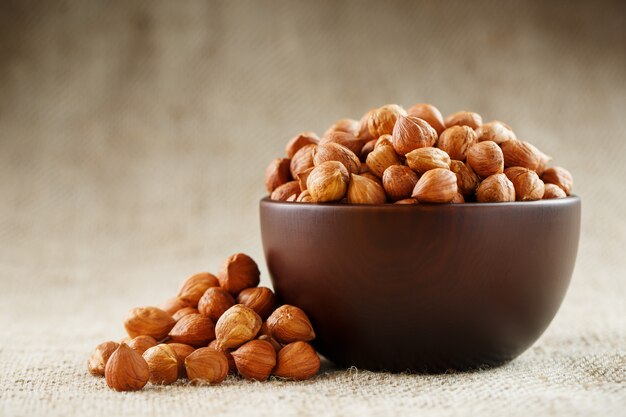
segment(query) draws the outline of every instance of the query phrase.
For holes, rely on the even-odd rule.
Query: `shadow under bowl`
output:
[[[577,196],[562,199],[528,202],[445,205],[355,205],[288,203],[263,199],[260,203],[261,232],[266,260],[276,294],[282,302],[299,306],[309,315],[318,337],[313,343],[320,353],[339,366],[354,366],[370,370],[440,372],[500,365],[518,356],[537,340],[554,317],[568,288],[575,262],[579,240],[581,201]]]

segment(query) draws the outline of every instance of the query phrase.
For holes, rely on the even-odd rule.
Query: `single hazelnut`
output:
[[[479,186],[476,192],[477,201],[482,203],[489,202],[511,202],[515,201],[515,190],[511,181],[503,173],[499,173],[490,176],[484,179]],[[485,144],[490,142],[481,142]]]
[[[458,191],[456,175],[451,170],[440,168],[435,168],[424,173],[417,183],[411,196],[421,203],[449,203],[454,199]]]
[[[383,135],[392,133],[397,120],[401,116],[406,116],[406,111],[401,106],[394,104],[388,104],[375,110],[369,115],[368,126],[370,133],[373,138],[377,138]]]
[[[179,361],[175,350],[169,344],[160,344],[150,348],[144,352],[142,356],[148,365],[149,369],[149,381],[153,384],[170,384],[174,382],[178,379],[179,371]]]
[[[514,186],[517,201],[530,201],[539,200],[543,198],[545,187],[544,183],[539,177],[536,172],[522,167],[510,167],[505,170],[504,173]]]
[[[313,201],[309,191],[307,190],[303,190],[305,191],[302,191],[298,197],[297,196],[296,202],[307,203],[312,203]]]
[[[488,141],[492,141],[500,145],[504,142],[510,140],[516,140],[517,138],[515,134],[509,126],[499,121],[491,121],[493,122],[486,123],[476,128],[477,139],[479,142]]]
[[[392,144],[396,152],[400,155],[405,155],[414,150],[419,148],[430,147],[434,146],[437,140],[437,132],[425,120],[412,116],[400,116],[397,121],[393,129],[392,138]]]
[[[465,161],[468,150],[476,143],[477,137],[475,132],[470,126],[460,126],[456,125],[446,129],[439,137],[437,145],[438,148],[444,151],[454,160]]]
[[[360,126],[360,122],[356,120],[348,118],[344,118],[339,120],[334,123],[325,131],[324,135],[334,132],[346,132],[351,134],[355,136],[358,132]]]
[[[134,391],[142,389],[148,382],[150,374],[148,365],[141,355],[129,347],[125,344],[121,344],[108,359],[105,369],[105,377],[107,385],[112,389],[119,391]]]
[[[237,253],[229,257],[222,265],[218,275],[218,279],[221,287],[230,293],[234,296],[244,289],[257,286],[260,280],[260,272],[256,263],[250,256],[242,253]]]
[[[272,161],[268,166],[265,172],[265,183],[267,191],[271,193],[278,187],[292,180],[291,176],[290,167],[291,160],[287,158],[277,158]]]
[[[297,178],[299,173],[303,172],[310,168],[314,166],[313,161],[313,150],[319,145],[315,144],[307,144],[300,148],[294,155],[291,159],[290,166],[290,170],[292,178]]]
[[[158,307],[164,311],[171,315],[182,308],[192,306],[192,303],[188,299],[179,297],[174,297],[167,300],[162,304]]]
[[[334,131],[325,134],[320,141],[318,145],[323,145],[331,143],[335,143],[343,146],[347,148],[351,151],[356,155],[359,155],[365,142],[355,136],[351,133],[338,131]]]
[[[213,349],[218,350],[224,354],[227,359],[228,364],[229,368],[229,373],[234,374],[238,373],[237,372],[237,368],[233,357],[231,353],[233,349],[227,349],[223,348],[219,348],[217,339],[209,343],[208,347]]]
[[[140,335],[132,339],[126,343],[129,347],[136,351],[140,354],[142,354],[148,349],[157,345],[158,341],[152,337],[144,335]]]
[[[384,172],[389,166],[402,164],[392,145],[385,142],[379,143],[377,142],[373,151],[369,153],[366,159],[366,163],[371,173],[380,178],[382,178]]]
[[[268,334],[263,334],[258,337],[259,340],[263,340],[269,342],[277,353],[278,352],[282,349],[282,345],[279,343],[273,338]]]
[[[475,193],[476,189],[480,183],[480,179],[474,172],[469,165],[463,162],[455,160],[451,160],[450,165],[450,170],[456,174],[457,178],[457,184],[459,192],[464,195],[472,195]]]
[[[504,159],[504,167],[524,167],[533,170],[537,170],[543,158],[543,156],[538,149],[528,142],[517,140],[510,140],[502,143],[501,146]]]
[[[253,309],[264,321],[272,312],[276,305],[276,298],[272,290],[266,287],[256,287],[254,288],[249,288],[242,291],[237,298],[237,303]]]
[[[193,383],[207,383],[212,384],[221,383],[226,377],[229,371],[228,362],[226,357],[223,352],[207,347],[196,350],[185,359],[185,366],[188,379]]]
[[[291,195],[295,194],[299,194],[300,190],[300,185],[298,181],[294,180],[295,181],[290,181],[276,188],[270,195],[270,199],[276,201],[286,201]]]
[[[343,164],[337,161],[326,161],[316,166],[307,179],[307,188],[313,202],[325,202],[338,201],[344,198],[347,191],[349,179],[349,173]]]
[[[191,346],[185,344],[173,342],[168,342],[168,345],[173,349],[176,354],[178,361],[178,375],[180,379],[186,377],[185,360],[189,355],[195,351],[195,348]]]
[[[445,124],[447,128],[457,125],[463,125],[471,127],[473,129],[475,129],[482,125],[482,117],[478,113],[466,111],[461,111],[454,113],[445,118]]]
[[[406,198],[408,199],[404,199],[396,201],[394,204],[403,205],[411,205],[416,204],[418,203],[416,199],[412,198]]]
[[[417,117],[426,121],[430,126],[434,128],[438,135],[439,135],[445,130],[445,126],[442,114],[435,106],[428,104],[416,104],[406,112],[411,116]]]
[[[449,169],[451,160],[448,154],[444,151],[440,149],[432,147],[425,147],[416,149],[406,154],[406,162],[410,169],[411,169],[419,174],[422,174],[428,171],[436,168]]]
[[[384,189],[378,182],[363,176],[351,174],[351,177],[347,193],[347,202],[353,204],[384,204],[386,201],[386,197]]]
[[[271,335],[275,339],[280,343],[286,344],[296,341],[309,341],[315,339],[315,333],[311,324],[307,316],[302,309],[291,305],[283,305],[275,310],[267,319],[267,325]]]
[[[299,341],[287,345],[282,348],[277,355],[277,364],[273,372],[275,376],[293,380],[305,380],[314,376],[318,373],[321,363],[319,357],[311,345],[305,342]]]
[[[217,346],[224,349],[235,348],[252,339],[256,336],[260,329],[262,324],[262,319],[254,310],[241,304],[237,304],[225,312],[216,323],[215,331],[217,340]]]
[[[214,275],[207,272],[203,272],[191,276],[183,283],[178,293],[178,297],[186,299],[191,302],[192,306],[196,307],[200,298],[209,287],[215,287],[219,286],[219,281]]]
[[[396,201],[406,199],[410,197],[415,186],[419,178],[416,173],[412,171],[409,167],[402,165],[391,165],[384,171],[382,179],[384,191],[391,201]]]
[[[301,133],[290,140],[287,144],[285,150],[286,154],[289,158],[293,158],[297,151],[306,145],[315,144],[319,143],[319,137],[314,133],[316,132],[307,131]]]
[[[377,109],[373,108],[375,109],[371,109],[362,116],[359,122],[359,127],[357,132],[355,136],[365,143],[377,139],[370,133],[368,123],[371,116]]]
[[[342,163],[349,172],[356,174],[360,173],[361,164],[359,159],[354,152],[338,143],[331,142],[327,143],[322,143],[314,150],[313,155],[314,165],[317,166],[326,161],[337,161]]]
[[[104,376],[106,364],[108,360],[115,350],[119,347],[118,343],[112,341],[108,341],[99,344],[95,349],[88,361],[88,369],[91,374],[97,376]]]
[[[554,184],[547,183],[546,185],[545,183],[545,188],[544,192],[543,199],[554,199],[563,198],[567,197],[567,194],[558,186]]]
[[[463,195],[459,193],[457,193],[453,200],[450,202],[453,204],[460,204],[465,203],[465,200]]]
[[[200,314],[191,314],[185,316],[179,320],[169,333],[170,338],[174,342],[186,344],[196,347],[204,346],[205,345],[215,338],[215,327],[211,319]]]
[[[553,167],[545,170],[542,175],[542,179],[545,183],[557,185],[559,187],[567,194],[565,195],[570,195],[572,190],[573,184],[573,177],[570,172],[565,169],[561,167]]]
[[[482,178],[485,178],[495,174],[502,173],[504,168],[504,163],[503,152],[495,142],[489,141],[475,143],[467,153],[467,163],[478,176]]]
[[[171,315],[160,309],[155,307],[139,307],[131,310],[125,320],[124,325],[128,335],[132,338],[143,335],[150,336],[157,340],[165,338],[169,332],[174,327],[175,322]]]
[[[253,340],[244,344],[232,353],[237,369],[240,375],[247,379],[262,381],[267,380],[276,364],[276,352],[272,344],[267,341],[261,340]]]
[[[198,314],[199,312],[196,308],[190,307],[185,307],[175,312],[172,316],[175,321],[178,321],[183,317],[190,314]]]
[[[235,301],[232,295],[227,291],[219,287],[212,287],[207,290],[198,303],[198,312],[203,315],[209,318],[215,323],[223,313],[235,304]]]
[[[374,150],[377,140],[378,139],[373,139],[364,144],[360,154],[360,160],[364,162],[366,161],[368,155]],[[362,168],[367,166],[366,164],[362,164]]]

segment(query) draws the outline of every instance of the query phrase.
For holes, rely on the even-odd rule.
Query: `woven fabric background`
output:
[[[624,189],[626,174],[626,9],[623,2],[507,2],[291,1],[251,2],[1,1],[0,14],[0,414],[8,416],[91,416],[256,415],[343,416],[415,415],[431,416],[626,415],[626,199]],[[258,201],[264,194],[262,172],[291,136],[304,129],[321,132],[337,118],[359,116],[370,108],[392,101],[406,106],[430,101],[446,113],[467,108],[511,124],[519,137],[531,141],[574,173],[576,193],[583,198],[583,225],[577,266],[566,300],[550,328],[532,348],[505,367],[479,372],[442,375],[397,375],[324,367],[322,375],[304,383],[281,382],[253,383],[231,379],[217,387],[149,387],[138,393],[115,393],[86,373],[86,359],[97,342],[123,337],[122,319],[131,306],[157,304],[174,293],[182,279],[199,270],[215,271],[224,258],[237,251],[247,252],[260,262],[264,284],[269,285],[259,237]]]

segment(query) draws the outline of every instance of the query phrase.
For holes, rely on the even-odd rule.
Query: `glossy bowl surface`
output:
[[[276,293],[283,302],[301,306],[310,317],[317,334],[314,344],[321,354],[341,366],[354,366],[371,370],[441,372],[450,369],[464,370],[501,364],[518,356],[538,339],[556,314],[568,287],[576,259],[580,226],[581,200],[574,196],[566,199],[492,204],[430,205],[353,205],[286,203],[263,199],[260,203],[261,230],[266,260]]]

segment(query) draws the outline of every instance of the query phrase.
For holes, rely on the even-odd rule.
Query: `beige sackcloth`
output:
[[[423,416],[626,416],[626,379],[626,14],[623,2],[243,2],[165,1],[153,2],[1,2],[0,13],[0,416],[330,416],[418,415]],[[339,117],[358,117],[369,108],[393,101],[406,106],[431,101],[446,114],[461,109],[474,109],[487,120],[499,119],[511,124],[519,137],[532,142],[572,172],[583,203],[582,229],[578,260],[569,292],[553,323],[536,344],[512,363],[494,370],[442,375],[398,375],[324,366],[319,377],[301,383],[274,381],[254,383],[232,378],[217,387],[149,386],[137,393],[117,393],[86,372],[86,359],[97,342],[124,337],[122,319],[131,307],[159,303],[175,293],[182,279],[197,271],[216,271],[224,257],[239,251],[249,253],[261,264],[264,285],[270,284],[260,241],[258,202],[264,195],[263,172],[270,160],[281,155],[286,141],[301,130],[322,131]]]

